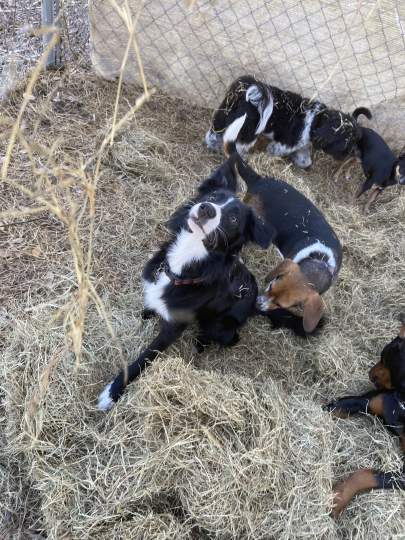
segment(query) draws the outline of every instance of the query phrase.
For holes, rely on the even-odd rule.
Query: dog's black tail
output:
[[[256,182],[262,180],[262,177],[255,170],[251,168],[248,164],[239,154],[235,152],[231,157],[235,160],[233,162],[237,171],[242,179],[246,184],[248,189],[253,187]]]
[[[306,332],[303,325],[303,318],[283,308],[277,308],[267,311],[257,310],[257,314],[265,316],[270,320],[271,324],[274,329],[285,328],[292,330],[294,334],[302,338],[306,338],[317,334],[324,324],[324,320],[322,318],[313,332],[309,333]]]
[[[352,115],[355,119],[356,121],[358,118],[358,116],[362,115],[366,116],[367,119],[370,120],[372,119],[372,115],[369,109],[365,107],[358,107],[353,111]]]

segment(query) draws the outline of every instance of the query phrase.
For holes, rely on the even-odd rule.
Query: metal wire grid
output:
[[[367,2],[360,3],[313,0],[274,0],[261,2],[257,0],[220,1],[198,0],[190,10],[183,0],[145,0],[141,9],[141,1],[131,0],[130,4],[135,16],[140,8],[137,34],[148,79],[167,91],[204,105],[211,105],[216,102],[232,79],[243,73],[252,73],[275,85],[296,90],[311,97],[316,92],[338,106],[357,106],[360,97],[367,104],[379,103],[402,95],[405,87],[405,4],[400,0],[381,0],[378,4]],[[111,72],[111,77],[118,73],[128,37],[125,26],[109,0],[92,0],[91,5],[94,16],[92,23],[92,58],[96,68],[105,71],[103,61]],[[133,78],[135,58],[132,54],[129,60],[129,78]],[[102,41],[95,36],[102,35]]]

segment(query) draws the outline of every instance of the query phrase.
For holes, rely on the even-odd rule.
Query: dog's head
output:
[[[221,151],[224,143],[224,133],[234,124],[236,129],[233,141],[238,143],[241,151],[247,151],[256,141],[258,133],[262,133],[273,110],[273,99],[269,88],[265,85],[251,76],[243,76],[234,81],[228,90],[223,101],[213,115],[210,128],[207,132],[205,138],[205,142],[208,148],[212,150]],[[244,120],[241,125],[239,121],[244,116]]]
[[[288,308],[300,305],[303,307],[303,325],[306,332],[310,333],[315,329],[320,320],[324,310],[324,305],[321,297],[317,291],[312,287],[301,270],[299,265],[290,259],[284,259],[266,278],[269,284],[266,290],[266,294],[272,304],[284,308]]]
[[[403,154],[399,156],[398,161],[396,166],[395,175],[397,182],[401,185],[405,185],[405,154]]]
[[[196,235],[196,239],[202,240],[208,250],[230,254],[237,253],[247,242],[251,241],[256,243],[263,248],[267,248],[271,242],[272,231],[254,211],[236,196],[236,186],[235,155],[229,159],[208,178],[200,184],[197,195],[189,204],[184,205],[175,212],[167,224],[168,228],[174,232],[184,228]]]
[[[399,335],[395,338],[383,348],[380,361],[370,370],[369,375],[370,381],[379,389],[389,390],[394,389],[405,391],[405,323],[400,327]]]
[[[342,160],[356,152],[357,144],[361,138],[361,128],[352,116],[336,110],[327,109],[320,112],[315,120],[311,135],[311,139],[315,148],[322,150],[337,160]]]

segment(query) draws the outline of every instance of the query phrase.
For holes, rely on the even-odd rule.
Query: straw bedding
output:
[[[81,283],[76,273],[77,253],[89,249],[91,225],[86,191],[78,167],[92,158],[99,147],[113,116],[116,86],[74,73],[44,75],[38,84],[24,120],[24,136],[29,145],[17,144],[8,175],[34,191],[35,200],[7,183],[0,194],[1,218],[0,240],[1,285],[0,330],[1,341],[0,476],[0,537],[22,538],[257,539],[370,539],[403,537],[404,495],[398,492],[376,492],[359,496],[336,524],[329,516],[332,484],[360,466],[400,469],[401,457],[396,442],[377,421],[367,418],[335,421],[322,411],[322,404],[333,397],[368,389],[367,372],[384,344],[396,334],[398,313],[404,311],[405,261],[404,221],[405,196],[398,188],[387,191],[368,215],[351,200],[361,173],[357,164],[338,165],[319,153],[310,172],[297,171],[282,160],[271,160],[265,155],[251,155],[251,163],[260,171],[281,177],[308,195],[326,214],[344,244],[344,264],[336,287],[326,295],[327,323],[320,336],[304,342],[282,330],[271,331],[266,319],[253,319],[243,328],[239,345],[226,351],[214,347],[198,356],[191,351],[192,329],[145,373],[111,412],[105,415],[95,409],[97,393],[123,363],[149,341],[156,329],[156,321],[141,321],[142,298],[139,278],[144,262],[165,234],[162,224],[177,204],[190,196],[197,181],[221,161],[200,144],[210,113],[157,94],[104,149],[96,192],[92,273],[92,285],[101,302],[89,301],[83,318],[80,308]],[[277,255],[250,247],[243,251],[243,261],[256,273],[260,286]],[[68,225],[47,211],[34,215],[35,221],[10,226],[34,217],[18,215],[40,205],[38,194],[54,201],[69,216]],[[15,117],[23,92],[17,89],[2,106],[3,127],[2,152],[9,133],[9,120]],[[124,114],[139,94],[136,89],[124,89],[118,115]],[[93,161],[85,168],[89,177],[95,172]],[[81,357],[74,355],[80,342]],[[71,251],[73,234],[78,240]]]

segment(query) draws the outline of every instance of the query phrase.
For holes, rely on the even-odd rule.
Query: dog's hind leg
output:
[[[355,414],[362,413],[379,414],[375,410],[375,404],[379,392],[377,389],[360,396],[349,396],[341,398],[335,401],[333,401],[324,407],[335,416],[339,418],[346,418]]]
[[[290,155],[291,160],[293,164],[300,168],[307,169],[312,165],[311,150],[311,146],[307,146],[300,149]]]
[[[345,480],[334,486],[333,493],[333,504],[332,515],[335,519],[340,515],[357,493],[369,491],[373,489],[405,489],[405,477],[404,470],[402,473],[392,472],[385,472],[369,469],[360,469],[352,474]]]
[[[107,385],[99,397],[98,406],[99,410],[108,410],[120,398],[128,384],[132,382],[135,378],[139,376],[143,369],[156,358],[158,354],[164,351],[180,337],[187,325],[186,324],[170,323],[161,320],[161,327],[158,335],[146,349],[140,354],[136,360],[120,372],[112,382]]]

